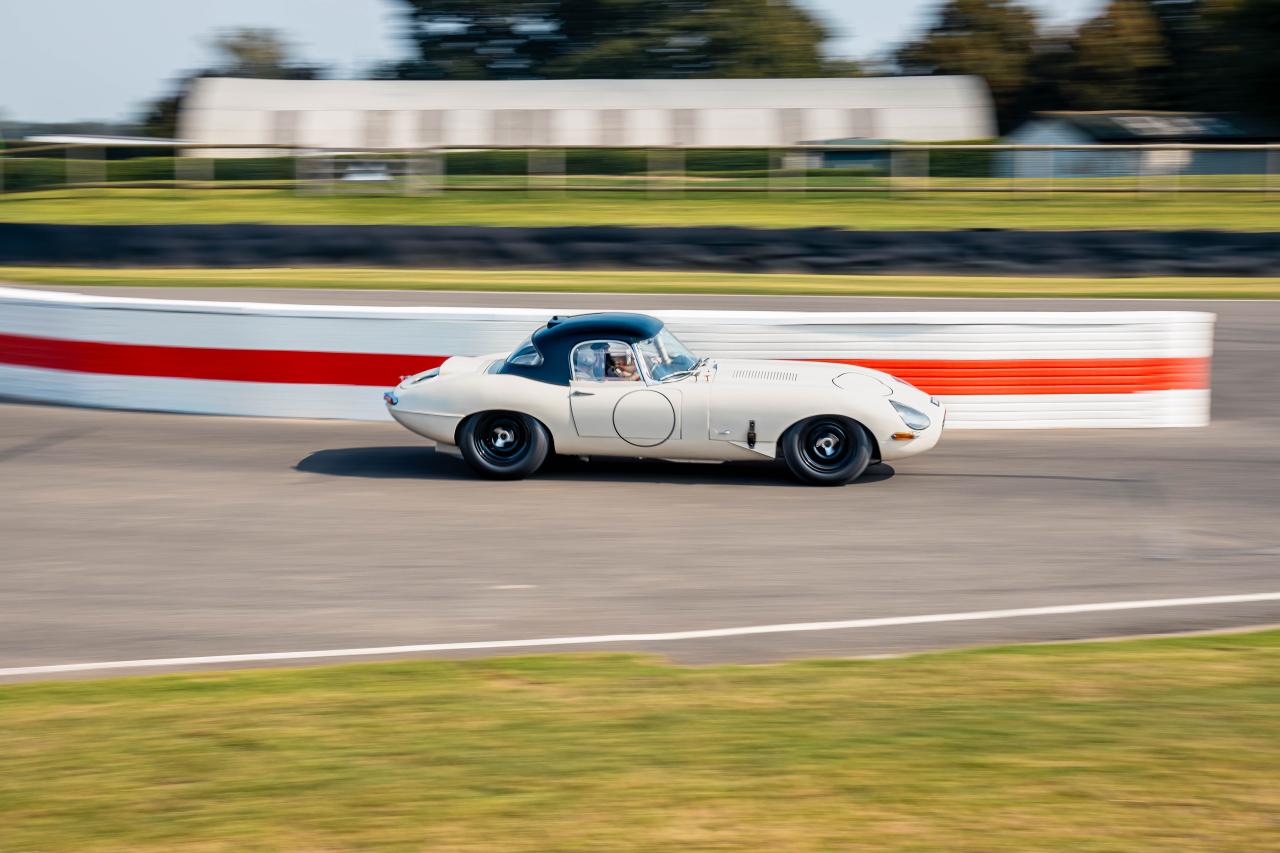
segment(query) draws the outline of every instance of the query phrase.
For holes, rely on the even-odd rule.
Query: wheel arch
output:
[[[797,418],[786,426],[778,435],[777,446],[775,452],[775,458],[781,458],[784,437],[792,430],[806,421],[819,417],[828,417],[839,418],[853,423],[862,428],[869,439],[871,444],[871,459],[874,464],[882,461],[881,449],[874,431],[863,421],[847,414],[822,412],[816,412]]]
[[[547,433],[550,446],[549,453],[554,455],[556,438],[553,428],[542,418],[529,412],[514,408],[481,408],[470,412],[460,418],[453,431],[453,445],[459,445],[461,433],[466,423],[476,417],[490,413],[504,413],[524,416],[532,419],[541,425]]]

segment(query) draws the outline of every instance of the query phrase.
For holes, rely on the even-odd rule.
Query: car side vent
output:
[[[732,378],[737,379],[783,382],[794,382],[798,380],[798,373],[784,370],[754,369],[738,369],[733,372]]]

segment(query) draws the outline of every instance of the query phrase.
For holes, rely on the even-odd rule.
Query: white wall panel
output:
[[[1144,427],[1204,425],[1209,417],[1208,370],[1215,316],[1200,312],[911,312],[653,311],[697,352],[718,357],[822,359],[898,364],[890,369],[945,399],[952,428]],[[92,406],[293,417],[381,418],[380,384],[329,385],[321,374],[315,380],[233,381],[113,374],[72,359],[76,369],[52,369],[29,353],[76,349],[76,342],[169,348],[169,354],[191,355],[191,348],[265,353],[332,358],[384,356],[411,371],[415,359],[507,351],[553,314],[583,313],[563,305],[544,308],[389,308],[137,299],[0,288],[0,395]]]

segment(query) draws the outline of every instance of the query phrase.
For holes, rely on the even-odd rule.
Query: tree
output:
[[[313,79],[323,76],[325,68],[300,62],[294,55],[293,47],[279,31],[267,28],[240,27],[220,32],[210,41],[218,60],[209,67],[180,76],[172,93],[156,99],[147,105],[139,123],[143,135],[173,139],[177,131],[177,122],[182,102],[196,79],[203,77],[241,77],[279,79]]]
[[[901,70],[908,74],[971,74],[983,77],[991,91],[1000,125],[1006,129],[1025,116],[1022,94],[1032,82],[1031,71],[1039,40],[1036,15],[1029,9],[1009,0],[949,0],[939,8],[933,23],[920,39],[902,46],[894,56]]]
[[[787,0],[494,0],[400,0],[405,6],[406,39],[413,45],[414,57],[383,69],[384,76],[415,79],[656,78],[681,77],[812,76],[824,72],[820,49],[827,31],[813,16]]]
[[[1082,109],[1135,108],[1239,112],[1252,115],[1280,116],[1280,102],[1274,82],[1280,74],[1280,3],[1275,0],[1112,0],[1100,15],[1082,25],[1072,43],[1073,56],[1063,84],[1069,105]]]
[[[1183,40],[1191,45],[1178,60],[1187,70],[1189,78],[1188,95],[1200,109],[1227,109],[1280,119],[1280,94],[1275,83],[1280,78],[1280,2],[1276,0],[1202,0],[1195,4],[1197,13],[1185,28],[1191,34]]]
[[[1137,108],[1169,108],[1175,106],[1176,97],[1167,87],[1169,56],[1160,25],[1146,0],[1112,0],[1101,14],[1083,24],[1073,39],[1068,83],[1064,87],[1064,94],[1072,108],[1090,110]]]

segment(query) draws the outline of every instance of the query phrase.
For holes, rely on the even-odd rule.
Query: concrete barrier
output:
[[[0,396],[75,405],[179,412],[303,418],[386,419],[380,392],[406,375],[434,366],[452,355],[474,355],[508,350],[554,313],[576,313],[569,304],[541,308],[386,308],[138,299],[0,288]],[[1200,312],[825,312],[654,310],[696,353],[713,356],[820,360],[864,365],[886,370],[942,398],[949,407],[948,428],[1166,427],[1207,425],[1209,418],[1209,377],[1214,315]]]

